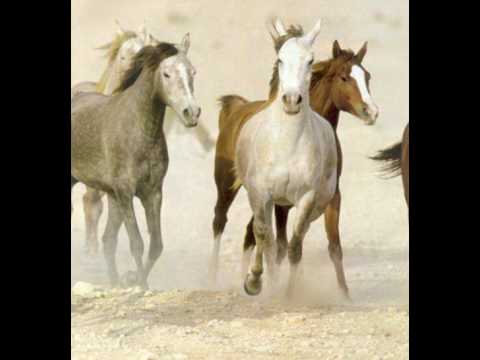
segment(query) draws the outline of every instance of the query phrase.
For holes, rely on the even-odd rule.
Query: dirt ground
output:
[[[102,54],[94,48],[109,41],[115,32],[114,19],[118,18],[127,28],[138,28],[144,20],[152,33],[161,40],[178,42],[187,31],[191,33],[190,57],[198,72],[195,82],[196,97],[202,106],[202,121],[216,138],[218,113],[216,99],[223,94],[238,93],[252,100],[266,98],[275,53],[264,23],[269,16],[278,15],[287,23],[299,23],[309,30],[319,16],[323,18],[323,28],[315,46],[317,60],[329,58],[333,40],[338,39],[342,46],[358,50],[365,40],[370,42],[364,64],[372,76],[371,93],[380,109],[380,116],[375,127],[366,127],[360,120],[342,113],[338,131],[344,154],[344,169],[341,181],[342,196],[341,235],[344,252],[344,265],[353,303],[343,303],[337,290],[333,267],[327,252],[327,242],[322,218],[312,225],[305,240],[303,278],[296,298],[288,302],[284,295],[288,263],[282,267],[282,281],[275,291],[269,291],[267,282],[260,297],[249,297],[243,292],[240,271],[242,239],[251,213],[245,193],[241,192],[231,209],[222,245],[218,286],[211,288],[207,282],[207,264],[213,240],[211,226],[216,195],[213,173],[213,152],[205,154],[194,136],[194,130],[177,127],[168,139],[171,161],[164,188],[163,225],[164,251],[149,279],[151,290],[145,294],[137,289],[109,290],[103,257],[90,258],[84,255],[83,185],[76,186],[73,193],[71,273],[72,295],[72,358],[76,360],[237,359],[408,359],[409,282],[408,214],[400,179],[384,180],[378,177],[378,166],[367,158],[377,150],[399,140],[408,118],[409,107],[408,98],[408,2],[391,0],[337,1],[310,0],[256,1],[210,0],[206,1],[126,0],[74,0],[72,4],[72,85],[81,81],[98,79],[105,65]],[[122,228],[117,258],[120,272],[134,269],[126,233]],[[149,243],[142,207],[137,203],[138,216],[144,240]],[[100,225],[101,233],[107,220],[104,213]]]

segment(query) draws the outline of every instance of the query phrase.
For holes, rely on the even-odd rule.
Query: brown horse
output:
[[[404,190],[404,194],[408,207],[409,205],[409,124],[407,124],[403,134],[402,141],[395,144],[390,147],[380,151],[374,156],[370,158],[377,161],[387,162],[382,171],[386,174],[390,175],[389,178],[395,177],[401,174]]]
[[[342,49],[336,40],[333,45],[333,57],[326,61],[319,62],[313,65],[310,89],[310,102],[313,110],[328,120],[334,129],[337,142],[338,164],[337,176],[340,177],[342,166],[342,151],[336,132],[340,111],[345,111],[363,120],[368,125],[373,125],[378,117],[378,109],[372,101],[368,91],[370,75],[361,64],[367,50],[366,42],[357,54],[349,50]],[[227,222],[227,213],[238,192],[238,187],[234,187],[235,175],[233,171],[236,145],[239,133],[246,122],[255,114],[266,108],[275,98],[278,81],[276,66],[271,81],[271,89],[268,100],[251,102],[237,95],[224,96],[220,99],[221,109],[219,120],[220,131],[216,146],[215,171],[215,178],[217,189],[217,200],[213,224],[214,244],[210,267],[210,276],[212,281],[216,278],[221,237]],[[342,262],[343,257],[339,233],[340,199],[341,201],[340,189],[337,187],[334,197],[325,210],[325,223],[329,244],[329,254],[335,266],[338,282],[344,294],[348,295]],[[290,206],[275,206],[277,253],[277,263],[281,263],[287,253],[287,222]],[[248,267],[251,253],[255,245],[252,218],[248,225],[244,243],[243,273]],[[284,37],[271,36],[278,39],[275,43],[276,51],[289,38],[303,35],[301,27],[291,26]]]

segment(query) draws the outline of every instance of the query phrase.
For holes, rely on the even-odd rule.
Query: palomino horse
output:
[[[297,213],[293,234],[288,249],[290,272],[287,293],[291,297],[295,287],[298,265],[302,256],[303,240],[311,223],[321,215],[333,197],[337,186],[337,149],[334,131],[329,123],[310,108],[309,90],[314,59],[312,47],[316,38],[320,31],[320,20],[310,32],[302,36],[290,36],[282,30],[272,34],[278,49],[275,67],[276,80],[272,82],[271,94],[275,94],[265,106],[250,118],[240,130],[235,148],[235,189],[242,185],[247,191],[250,205],[254,215],[253,229],[256,242],[256,251],[254,262],[245,278],[244,287],[246,292],[251,295],[258,295],[262,289],[263,255],[265,255],[270,280],[275,284],[276,268],[272,222],[273,210],[275,205],[296,207]]]
[[[154,38],[148,34],[144,24],[137,32],[123,29],[118,20],[116,21],[117,29],[115,38],[109,43],[97,49],[106,50],[106,55],[108,60],[108,64],[98,83],[92,82],[83,82],[76,85],[72,88],[71,93],[72,98],[77,94],[81,92],[97,92],[107,95],[111,95],[115,89],[119,86],[123,75],[130,67],[134,56],[145,46],[155,42]],[[102,199],[104,193],[87,186],[83,199],[86,230],[86,237],[85,242],[87,254],[96,254],[98,251],[98,225],[100,217],[103,211],[103,203]]]
[[[71,108],[71,187],[79,181],[95,189],[107,193],[109,206],[107,226],[103,237],[104,251],[110,282],[115,287],[119,282],[115,258],[119,228],[124,222],[130,241],[130,249],[137,268],[133,281],[146,289],[148,275],[162,251],[161,218],[162,190],[163,182],[168,166],[168,153],[163,127],[164,114],[167,106],[173,109],[186,127],[196,127],[201,111],[194,98],[193,91],[193,79],[195,71],[187,56],[189,45],[189,38],[186,34],[180,47],[167,43],[160,43],[155,46],[146,46],[135,56],[131,67],[124,75],[119,87],[111,97],[96,93],[83,93],[73,98]],[[137,223],[133,202],[135,195],[140,199],[145,210],[150,240],[148,258],[143,262],[144,243]]]
[[[75,85],[72,89],[71,93],[72,99],[75,94],[82,92],[92,92],[96,91],[106,95],[111,95],[120,84],[123,74],[130,68],[132,59],[144,46],[151,45],[155,45],[160,42],[150,34],[146,29],[145,23],[141,26],[138,32],[123,29],[118,20],[116,21],[117,29],[115,38],[109,43],[98,48],[105,51],[108,60],[108,64],[98,83],[92,82],[83,82]],[[83,197],[85,219],[86,237],[85,241],[87,254],[96,254],[98,251],[98,226],[101,215],[103,211],[103,203],[102,198],[105,194],[103,192],[87,187],[87,191]],[[200,123],[194,133],[206,152],[210,150],[214,143],[205,127]],[[165,119],[164,132],[168,134],[176,117],[175,113],[167,110]]]
[[[404,195],[408,206],[409,206],[409,125],[408,123],[403,133],[402,141],[397,143],[386,149],[379,151],[377,155],[370,158],[377,161],[387,162],[382,170],[391,177],[395,177],[401,174],[402,175],[402,179],[404,191]]]
[[[333,45],[333,57],[326,61],[319,62],[313,65],[310,89],[310,100],[312,109],[329,121],[336,133],[340,111],[345,111],[361,119],[368,125],[374,124],[378,115],[378,109],[371,99],[368,89],[370,75],[361,64],[367,50],[366,43],[356,55],[351,50],[343,50],[336,40]],[[239,189],[233,188],[234,176],[232,171],[234,159],[234,149],[240,129],[251,116],[269,103],[276,94],[271,92],[269,100],[263,101],[249,102],[243,98],[235,95],[225,96],[220,99],[222,106],[219,122],[220,132],[216,147],[215,178],[218,194],[213,225],[215,241],[210,268],[212,278],[216,277],[221,237],[227,221],[227,213]],[[342,251],[339,234],[340,196],[339,183],[334,197],[325,210],[325,224],[329,245],[330,256],[335,266],[338,282],[344,293],[348,294],[342,263]],[[290,207],[275,205],[277,236],[277,262],[279,265],[287,253],[287,218]],[[253,216],[245,235],[243,269],[247,267],[250,261],[250,255],[255,245],[255,238],[253,234]],[[287,33],[286,37],[302,36],[303,32],[300,28],[290,27],[287,31],[281,23],[277,21],[274,38],[279,38],[279,32]],[[337,176],[340,177],[342,170],[342,153],[340,143],[337,136],[337,151],[338,165]],[[277,49],[281,46],[282,40],[275,44]],[[272,83],[278,81],[274,72]]]

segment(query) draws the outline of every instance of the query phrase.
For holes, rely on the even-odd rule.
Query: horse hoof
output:
[[[121,276],[120,283],[123,288],[128,288],[133,287],[139,284],[139,278],[137,272],[132,271],[128,271],[122,277]]]
[[[256,281],[255,279],[250,279],[253,277],[249,274],[247,274],[247,276],[244,282],[244,289],[247,294],[251,296],[254,296],[259,295],[262,289],[262,282],[260,278],[259,277]]]
[[[276,261],[276,265],[279,266],[281,265],[283,261],[287,254],[287,250],[282,248],[279,248],[277,251]]]
[[[94,258],[98,256],[98,249],[90,247],[86,247],[85,249],[85,253],[88,258]]]
[[[344,302],[350,305],[354,304],[353,303],[353,301],[348,292],[342,292],[342,297]]]

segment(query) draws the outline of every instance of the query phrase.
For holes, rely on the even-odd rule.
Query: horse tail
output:
[[[236,108],[249,102],[249,101],[242,97],[237,95],[227,95],[219,98],[219,104],[221,108],[219,119],[219,129],[221,130],[225,125],[228,118],[233,112]]]
[[[401,175],[401,162],[402,148],[402,144],[403,143],[399,142],[385,149],[380,151],[374,156],[369,158],[376,161],[381,161],[386,163],[381,170],[385,175],[391,175],[387,178],[392,178]]]

